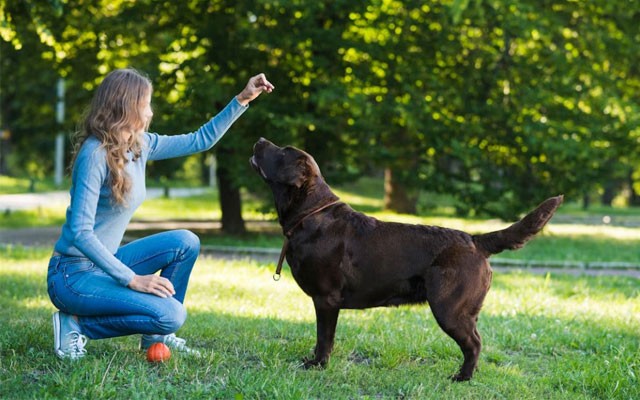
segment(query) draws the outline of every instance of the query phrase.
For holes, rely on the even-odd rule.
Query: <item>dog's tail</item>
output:
[[[472,236],[476,246],[490,255],[499,253],[505,250],[514,250],[523,247],[525,243],[541,230],[551,218],[557,209],[563,201],[563,194],[546,200],[535,209],[519,221],[505,229],[488,233]]]

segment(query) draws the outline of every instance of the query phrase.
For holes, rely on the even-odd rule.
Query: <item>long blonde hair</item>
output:
[[[132,151],[134,161],[141,156],[142,144],[142,132],[147,130],[150,121],[145,121],[141,113],[141,105],[146,96],[151,94],[152,88],[151,80],[134,69],[129,68],[115,70],[108,74],[99,86],[74,138],[74,161],[82,145],[89,136],[94,136],[101,142],[106,151],[106,160],[109,171],[109,182],[111,189],[112,200],[118,205],[126,205],[126,199],[132,187],[131,179],[124,169],[127,163],[127,152]],[[130,138],[123,140],[123,132],[131,132]]]

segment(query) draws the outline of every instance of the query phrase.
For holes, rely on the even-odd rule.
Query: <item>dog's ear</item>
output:
[[[307,173],[308,169],[307,158],[304,153],[291,153],[286,155],[285,156],[284,164],[278,173],[278,179],[280,182],[300,188],[305,182],[307,178]]]
[[[289,148],[285,148],[284,155],[282,159],[282,166],[278,170],[278,182],[294,186],[298,188],[301,187],[304,182],[304,171],[302,165],[302,153],[292,151],[293,149]]]
[[[282,178],[282,182],[299,188],[304,184],[304,176],[293,166],[287,166],[282,170],[280,175]]]

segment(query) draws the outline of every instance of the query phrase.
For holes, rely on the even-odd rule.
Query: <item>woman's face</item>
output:
[[[143,98],[140,105],[141,109],[140,114],[142,118],[142,124],[144,125],[140,129],[144,129],[149,126],[150,123],[153,116],[153,113],[151,107],[151,91],[148,92]]]

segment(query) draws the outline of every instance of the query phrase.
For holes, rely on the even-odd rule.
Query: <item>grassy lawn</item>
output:
[[[189,318],[179,334],[205,351],[202,359],[175,356],[162,365],[149,365],[137,348],[139,338],[134,336],[88,342],[88,356],[77,363],[58,360],[52,352],[51,304],[46,293],[46,264],[50,249],[0,248],[0,398],[106,398],[343,399],[349,398],[476,399],[640,399],[640,286],[637,279],[618,277],[576,277],[561,275],[536,276],[525,273],[496,273],[478,324],[484,341],[478,372],[470,383],[452,383],[446,378],[457,370],[462,356],[455,343],[440,330],[426,306],[342,311],[338,326],[335,350],[327,370],[301,370],[300,359],[310,354],[315,340],[315,320],[311,301],[297,286],[287,271],[279,283],[271,279],[274,263],[263,264],[250,260],[224,261],[203,257],[197,262],[187,300]]]
[[[52,179],[47,179],[30,181],[29,179],[23,178],[15,178],[4,175],[0,175],[0,194],[14,194],[32,192],[40,192],[56,190],[62,190],[57,188]],[[68,187],[68,183],[66,183],[62,186]]]

